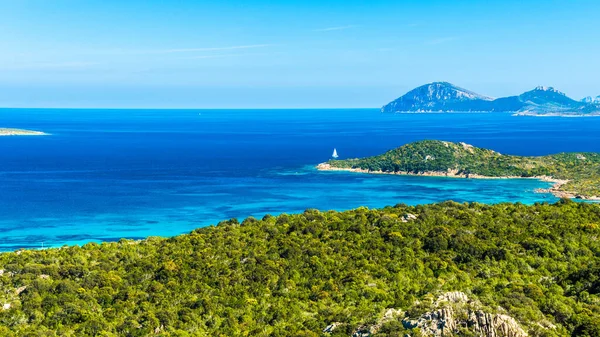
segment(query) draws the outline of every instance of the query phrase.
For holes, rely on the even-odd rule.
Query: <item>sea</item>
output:
[[[600,151],[600,118],[514,117],[507,113],[386,114],[373,109],[240,110],[0,109],[0,126],[45,131],[51,136],[0,136],[0,251],[43,248],[155,236],[167,237],[189,232],[196,228],[213,225],[230,218],[262,217],[267,214],[295,213],[314,208],[321,210],[347,210],[363,206],[377,208],[400,203],[411,205],[446,201],[491,203],[520,202],[526,204],[557,201],[553,195],[534,193],[535,189],[548,187],[550,183],[529,179],[468,179],[362,174],[358,173],[317,171],[314,166],[331,158],[334,148],[342,159],[375,155],[413,141],[432,139],[463,142],[513,155],[543,155],[567,151]]]

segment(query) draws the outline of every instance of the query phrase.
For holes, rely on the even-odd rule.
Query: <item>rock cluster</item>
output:
[[[401,221],[406,223],[407,222],[418,219],[417,218],[417,216],[413,214],[409,213],[406,214],[401,217]]]
[[[353,332],[350,337],[363,337],[376,336],[379,331],[384,324],[395,320],[400,321],[406,329],[419,329],[422,336],[433,336],[437,337],[452,336],[462,331],[468,330],[480,337],[527,337],[527,334],[515,319],[505,314],[491,313],[482,310],[482,305],[476,300],[471,300],[464,292],[448,292],[439,296],[432,304],[432,310],[421,315],[414,319],[405,316],[405,312],[398,309],[387,309],[375,325],[360,325]],[[328,325],[322,332],[331,333],[343,323],[336,322]]]
[[[522,337],[527,336],[527,334],[512,317],[506,315],[485,313],[480,310],[470,313],[468,323],[473,325],[473,329],[481,335],[479,336],[492,337]]]
[[[524,337],[528,335],[512,317],[502,314],[494,314],[485,312],[477,307],[481,305],[475,301],[470,301],[466,294],[459,292],[450,292],[442,295],[435,301],[434,305],[436,309],[425,313],[416,319],[405,318],[402,322],[405,328],[413,329],[418,327],[424,335],[433,336],[446,336],[454,334],[461,328],[467,329],[475,332],[482,337]]]
[[[438,306],[444,303],[444,302],[453,303],[469,302],[469,299],[465,293],[457,291],[453,292],[448,292],[443,294],[439,296],[435,303],[436,306]]]

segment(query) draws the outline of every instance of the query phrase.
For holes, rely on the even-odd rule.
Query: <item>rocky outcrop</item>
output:
[[[456,303],[469,302],[469,299],[465,293],[456,291],[454,292],[448,292],[443,294],[439,296],[435,303],[436,307],[444,303]]]
[[[401,322],[405,329],[413,330],[419,328],[421,336],[431,336],[438,337],[453,336],[462,331],[468,330],[480,337],[524,337],[529,336],[515,319],[503,313],[493,313],[485,311],[480,303],[476,300],[470,299],[464,292],[448,292],[439,296],[431,305],[432,309],[414,318],[406,317],[404,311],[396,309],[387,309],[376,324],[358,326],[351,335],[351,337],[361,337],[376,336],[383,325],[394,320]],[[339,323],[332,323],[322,331],[331,333]]]
[[[441,295],[434,303],[434,310],[425,313],[415,319],[405,318],[402,322],[405,328],[412,329],[419,328],[424,335],[429,336],[447,336],[455,334],[460,329],[467,329],[477,333],[480,337],[525,337],[527,334],[516,321],[514,318],[504,314],[497,314],[486,312],[479,308],[482,306],[476,301],[470,300],[467,295],[461,292],[450,292]]]
[[[401,217],[401,221],[406,223],[407,222],[418,219],[417,218],[417,216],[413,214],[409,213],[406,214]]]
[[[471,312],[468,320],[468,324],[472,324],[472,328],[482,336],[489,337],[522,337],[527,336],[527,334],[512,317],[506,315],[486,313],[480,310],[475,312]]]
[[[423,314],[422,316],[415,320],[405,319],[402,322],[405,328],[412,329],[419,328],[424,335],[441,336],[452,334],[457,328],[457,323],[454,317],[454,311],[448,307]]]

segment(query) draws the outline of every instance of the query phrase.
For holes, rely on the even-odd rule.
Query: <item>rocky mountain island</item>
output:
[[[369,173],[378,173],[435,176],[471,178],[537,178],[555,182],[554,187],[538,192],[550,192],[559,197],[586,199],[600,199],[600,153],[564,153],[535,157],[504,155],[492,150],[480,148],[464,143],[457,143],[434,140],[425,140],[404,145],[380,155],[361,159],[332,160],[317,166],[321,170],[339,170]]]
[[[551,87],[540,86],[521,95],[498,98],[493,98],[475,93],[447,82],[435,82],[418,87],[410,91],[404,95],[382,107],[382,112],[470,112],[512,112],[516,115],[531,115],[535,116],[562,115],[600,116],[600,96],[595,98],[589,97],[579,101],[570,98],[563,93]]]

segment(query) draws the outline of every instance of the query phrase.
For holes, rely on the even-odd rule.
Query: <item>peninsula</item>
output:
[[[40,131],[26,130],[22,129],[6,128],[0,128],[0,136],[40,136],[47,135],[49,134]]]
[[[504,155],[492,150],[475,147],[468,144],[434,140],[425,140],[407,144],[380,155],[361,159],[331,160],[316,167],[320,170],[326,170],[349,171],[367,173],[394,174],[472,178],[531,178],[554,182],[552,188],[539,190],[536,192],[552,193],[558,197],[600,200],[600,153],[564,153],[535,157]]]

